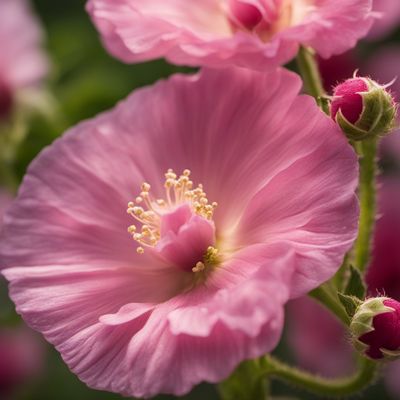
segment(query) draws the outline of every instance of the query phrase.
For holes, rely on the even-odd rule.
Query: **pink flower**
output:
[[[21,384],[25,384],[39,375],[43,368],[44,356],[44,350],[43,345],[35,333],[23,326],[16,328],[0,328],[0,396],[2,399],[11,398],[15,398],[10,396],[21,387]]]
[[[15,92],[20,89],[36,84],[43,78],[47,71],[48,67],[48,62],[44,53],[41,48],[42,42],[42,32],[37,20],[35,18],[32,13],[27,0],[0,0],[0,41],[1,45],[0,58],[0,118],[8,113],[12,105]]]
[[[381,15],[377,18],[373,25],[373,26],[368,35],[368,39],[374,40],[378,40],[383,38],[393,32],[395,29],[400,27],[400,2],[397,0],[373,0],[373,10]]]
[[[128,63],[145,61],[163,57],[174,64],[196,66],[203,65],[215,67],[234,65],[260,70],[287,62],[295,56],[300,44],[312,47],[324,58],[341,53],[355,46],[357,40],[366,35],[373,21],[372,0],[268,0],[205,0],[201,1],[175,0],[88,0],[87,9],[100,32],[106,47],[114,56]]]
[[[398,243],[400,235],[400,182],[396,179],[384,179],[379,194],[379,211],[380,217],[377,221],[374,238],[373,249],[373,257],[366,276],[370,296],[386,295],[400,301],[400,249]]]
[[[0,242],[0,263],[10,284],[10,294],[23,318],[57,347],[72,371],[91,387],[118,392],[128,396],[149,397],[161,392],[181,395],[201,381],[216,382],[227,377],[242,360],[257,357],[271,350],[279,339],[283,322],[283,304],[291,297],[302,295],[333,275],[356,236],[358,209],[354,193],[357,183],[357,162],[355,154],[332,120],[320,111],[312,98],[298,95],[302,83],[295,74],[282,70],[266,75],[244,69],[206,70],[196,76],[177,75],[152,87],[138,90],[114,109],[76,127],[42,153],[29,169],[16,200],[7,214],[5,230]]]
[[[289,302],[288,309],[288,317],[287,338],[289,346],[294,353],[295,358],[301,367],[318,374],[328,377],[333,377],[344,376],[350,373],[354,370],[354,364],[352,354],[352,347],[346,335],[346,331],[343,325],[337,318],[321,305],[311,298],[305,297]]]

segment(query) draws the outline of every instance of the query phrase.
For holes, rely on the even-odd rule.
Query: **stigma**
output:
[[[165,193],[164,198],[157,198],[152,195],[151,190],[151,185],[145,181],[141,186],[141,191],[134,201],[128,203],[127,213],[134,218],[136,223],[128,227],[128,231],[134,240],[138,243],[137,252],[142,255],[145,251],[145,248],[157,246],[162,236],[163,218],[181,206],[187,204],[191,213],[203,218],[208,221],[212,221],[214,211],[217,206],[217,202],[209,202],[209,201],[201,183],[195,187],[193,181],[190,179],[191,171],[186,168],[179,177],[171,168],[165,174],[165,180],[164,185]],[[192,270],[201,270],[203,261],[199,261]],[[175,216],[175,223],[179,225],[179,218]]]

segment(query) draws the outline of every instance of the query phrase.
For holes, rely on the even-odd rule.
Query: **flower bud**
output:
[[[350,329],[353,336],[354,344],[358,351],[373,359],[392,359],[400,357],[400,303],[395,300],[385,297],[371,298],[362,303],[357,309],[353,317],[350,325]]]
[[[348,138],[352,140],[362,140],[376,136],[382,136],[390,132],[394,127],[397,110],[397,106],[391,94],[386,89],[387,86],[383,86],[368,78],[358,77],[354,77],[338,85],[334,90],[334,96],[331,105],[331,116],[339,125]]]

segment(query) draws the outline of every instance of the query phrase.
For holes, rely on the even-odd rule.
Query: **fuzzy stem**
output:
[[[312,50],[308,49],[304,47],[301,47],[297,56],[297,64],[301,75],[303,79],[305,91],[316,99],[317,102],[321,109],[327,114],[329,114],[329,108],[328,104],[325,99],[326,96],[318,66],[313,53]]]
[[[371,240],[373,233],[375,221],[376,203],[376,186],[377,164],[377,138],[372,138],[363,141],[356,144],[356,148],[360,157],[360,181],[359,188],[360,210],[359,232],[354,249],[354,265],[361,271],[365,271],[369,261],[371,250]]]
[[[365,358],[359,358],[359,367],[357,371],[354,375],[347,378],[328,379],[317,376],[290,366],[278,360],[270,355],[268,355],[263,358],[264,373],[268,376],[287,382],[296,386],[307,390],[313,393],[322,395],[325,397],[342,397],[356,393],[368,387],[375,379],[377,371],[377,367],[376,363]]]

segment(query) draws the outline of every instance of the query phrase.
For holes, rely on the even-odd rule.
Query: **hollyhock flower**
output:
[[[356,236],[358,209],[354,193],[357,183],[357,162],[355,154],[333,121],[319,110],[311,97],[298,95],[302,82],[296,75],[284,70],[263,74],[244,69],[206,70],[195,76],[177,75],[152,87],[138,90],[114,109],[75,127],[41,154],[29,169],[16,200],[6,216],[5,229],[0,241],[0,263],[10,284],[10,294],[23,318],[55,345],[72,371],[91,387],[118,392],[128,396],[149,397],[161,392],[182,395],[201,381],[216,382],[227,377],[242,360],[265,354],[276,345],[283,327],[283,304],[291,297],[302,295],[333,275]]]
[[[40,340],[35,333],[23,326],[15,328],[0,328],[0,397],[3,399],[9,398],[21,385],[29,382],[39,375],[43,368],[44,354],[44,349]]]
[[[398,244],[398,240],[400,236],[400,183],[398,179],[392,178],[390,179],[386,178],[382,183],[379,193],[379,218],[376,223],[373,247],[373,255],[371,263],[367,272],[366,279],[370,296],[386,295],[400,301],[400,249]]]
[[[36,84],[43,78],[47,71],[48,67],[47,59],[41,48],[42,40],[42,31],[30,8],[27,0],[1,0],[0,5],[0,41],[1,45],[0,58],[0,118],[7,116],[11,110],[15,94],[19,90]]]
[[[332,314],[320,304],[308,297],[303,297],[292,301],[288,305],[288,317],[287,340],[290,347],[293,351],[296,360],[300,366],[314,373],[320,374],[327,377],[335,377],[349,375],[354,369],[354,362],[352,354],[352,347],[346,335],[345,329],[342,323]]]
[[[215,67],[234,65],[260,70],[287,62],[295,56],[300,44],[312,47],[324,58],[341,53],[355,46],[357,40],[365,36],[373,22],[372,0],[338,0],[334,2],[330,0],[214,0],[198,1],[176,0],[172,1],[158,0],[139,1],[135,0],[88,0],[87,9],[101,34],[106,48],[115,56],[127,63],[144,61],[164,57],[174,64],[196,66],[203,65]]]
[[[395,29],[400,27],[400,2],[397,0],[373,0],[373,10],[381,15],[374,23],[372,28],[368,34],[367,38],[371,40],[378,40],[383,38],[393,32]]]

